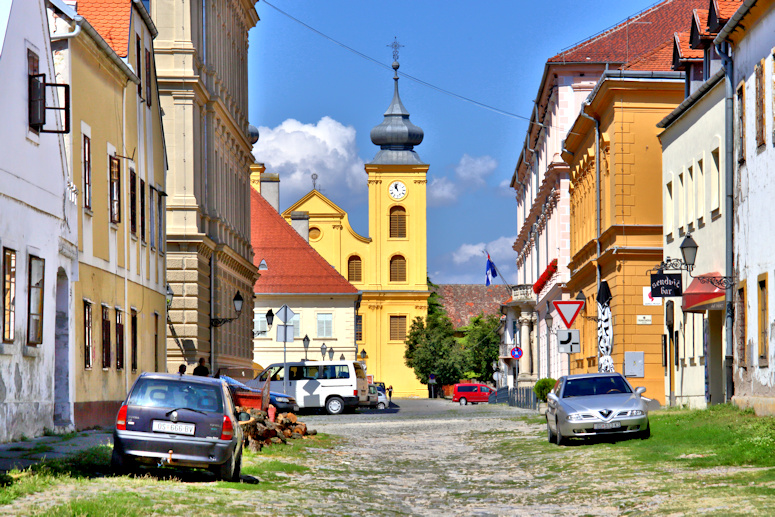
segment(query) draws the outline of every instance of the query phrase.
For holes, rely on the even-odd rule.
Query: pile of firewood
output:
[[[238,408],[238,410],[248,412],[252,420],[240,422],[245,439],[245,444],[252,452],[259,452],[263,446],[274,444],[286,444],[288,439],[303,439],[309,435],[316,435],[318,431],[308,430],[306,424],[300,422],[294,413],[281,413],[276,415],[274,421],[270,420],[267,412],[252,408]]]

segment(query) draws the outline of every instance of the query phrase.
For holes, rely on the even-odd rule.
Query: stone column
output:
[[[538,319],[537,313],[533,312],[530,316],[530,320],[532,324],[531,338],[530,341],[532,365],[531,372],[531,380],[536,381],[539,375],[538,354],[538,340],[539,336]]]
[[[532,360],[531,362],[530,327],[531,319],[529,314],[520,315],[519,321],[520,325],[520,346],[523,352],[523,354],[519,361],[519,369],[518,382],[529,380],[531,376]]]

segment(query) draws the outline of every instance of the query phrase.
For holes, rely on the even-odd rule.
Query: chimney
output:
[[[309,213],[305,211],[291,211],[291,224],[294,229],[305,239],[305,241],[309,242]]]
[[[259,191],[266,201],[279,213],[279,187],[280,183],[279,174],[263,172],[260,175],[260,189]]]
[[[265,167],[263,163],[254,163],[250,165],[250,181],[251,187],[259,193],[261,193],[260,182],[261,175],[266,171]]]

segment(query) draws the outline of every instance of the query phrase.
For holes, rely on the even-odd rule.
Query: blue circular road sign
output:
[[[510,353],[513,358],[518,360],[522,357],[523,353],[522,349],[518,347],[513,347],[515,348],[512,348]]]

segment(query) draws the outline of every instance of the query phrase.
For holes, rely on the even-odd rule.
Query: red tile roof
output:
[[[656,71],[668,71],[672,70],[673,47],[674,41],[670,38],[654,49],[642,55],[622,68],[629,70]]]
[[[500,314],[500,307],[506,297],[510,296],[511,292],[510,287],[503,285],[494,285],[488,286],[476,284],[443,284],[434,289],[442,299],[441,301],[455,329],[468,325],[471,319],[481,313],[487,315]]]
[[[699,36],[707,38],[713,36],[708,26],[708,19],[709,11],[706,9],[695,9],[693,13],[692,20],[692,25],[695,25]]]
[[[728,21],[732,16],[736,12],[743,2],[743,0],[712,0],[715,5],[717,15],[720,20]]]
[[[691,60],[702,60],[704,55],[703,49],[695,49],[691,47],[690,40],[690,32],[683,32],[681,33],[675,33],[674,38],[674,48],[678,53],[678,59],[682,61]]]
[[[128,45],[130,34],[130,25],[132,6],[132,0],[78,0],[77,7],[78,14],[84,17],[89,23],[111,47],[119,57],[125,58],[128,54]]]
[[[251,189],[251,241],[254,251],[254,264],[258,267],[263,259],[269,269],[259,271],[260,275],[254,287],[255,293],[331,293],[354,294],[359,291],[351,284],[308,244],[268,202],[255,190]]]
[[[618,63],[627,63],[664,44],[676,31],[685,29],[689,14],[695,9],[707,7],[709,0],[666,0],[599,34],[549,59],[549,62]]]

